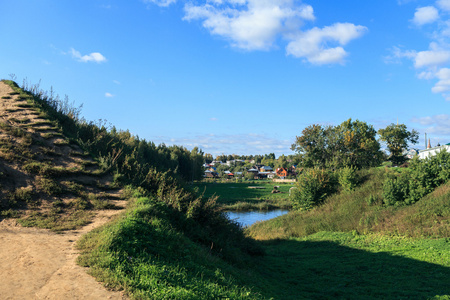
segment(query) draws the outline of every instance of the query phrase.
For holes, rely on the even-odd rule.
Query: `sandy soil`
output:
[[[78,253],[75,247],[76,241],[84,234],[108,221],[121,210],[105,210],[98,212],[92,223],[76,231],[69,231],[59,234],[47,230],[32,228],[23,228],[12,219],[0,221],[0,299],[64,299],[126,299],[123,293],[108,291],[92,277],[86,273],[86,269],[77,265],[76,260]],[[28,118],[30,123],[38,121],[38,117],[32,114],[32,110],[22,109],[15,110],[17,96],[2,98],[14,90],[0,81],[0,120],[7,123],[13,118],[21,119]],[[126,201],[112,201],[113,204],[124,207]],[[76,164],[75,159],[70,158],[69,163]],[[2,182],[4,189],[6,182]],[[71,167],[68,163],[65,167]]]
[[[0,285],[0,299],[123,299],[127,299],[122,292],[113,292],[107,290],[91,276],[86,273],[86,269],[77,265],[75,260],[79,253],[75,248],[76,241],[84,234],[108,221],[118,210],[113,211],[99,211],[93,223],[75,231],[67,231],[61,234],[51,232],[47,230],[32,228],[23,228],[12,219],[0,221],[0,268],[1,272]]]

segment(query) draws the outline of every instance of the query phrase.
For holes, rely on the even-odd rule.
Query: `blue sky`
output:
[[[331,1],[257,0],[210,0],[206,1],[146,0],[115,1],[111,0],[16,0],[12,1],[0,0],[0,78],[8,79],[14,73],[20,85],[25,77],[31,83],[41,82],[42,89],[53,89],[62,96],[66,95],[78,105],[83,104],[82,116],[91,121],[102,119],[141,138],[158,143],[182,145],[190,149],[196,146],[211,154],[292,154],[290,146],[305,127],[312,124],[338,125],[349,118],[363,120],[378,129],[398,121],[420,132],[420,143],[415,147],[423,149],[425,131],[433,144],[450,142],[450,0],[393,0],[371,1],[351,0]]]

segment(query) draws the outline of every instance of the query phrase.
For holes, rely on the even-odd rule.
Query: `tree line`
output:
[[[297,137],[291,149],[297,152],[300,165],[306,169],[297,178],[297,188],[293,191],[291,199],[294,208],[300,210],[307,210],[323,202],[326,197],[337,191],[340,186],[342,190],[353,190],[357,185],[359,181],[357,170],[379,166],[383,160],[388,160],[397,166],[403,164],[407,159],[403,153],[409,143],[414,144],[418,142],[418,133],[414,130],[409,131],[404,124],[391,124],[377,131],[372,126],[362,121],[349,119],[336,126],[324,126],[316,124],[310,125],[302,131],[302,135]],[[383,186],[384,204],[389,205],[402,203],[407,204],[413,203],[438,185],[426,183],[430,179],[433,183],[444,177],[449,178],[446,173],[436,167],[428,172],[422,172],[430,169],[431,164],[427,161],[420,161],[416,158],[411,164],[411,171],[400,177],[387,177]],[[389,157],[381,150],[380,141],[385,142],[389,153]],[[423,179],[424,174],[427,174],[427,180]],[[377,140],[377,133],[381,137]]]
[[[414,130],[408,131],[404,124],[391,124],[385,128],[377,131],[372,126],[362,121],[349,119],[336,126],[323,126],[318,124],[314,124],[307,127],[302,131],[302,135],[296,137],[296,141],[292,144],[291,149],[299,154],[298,160],[301,166],[308,168],[323,168],[340,169],[345,167],[349,167],[359,169],[377,166],[384,160],[384,154],[381,150],[380,142],[377,138],[377,132],[380,136],[380,141],[385,142],[390,154],[387,159],[397,166],[407,160],[403,153],[409,143],[414,144],[418,142],[418,133]]]

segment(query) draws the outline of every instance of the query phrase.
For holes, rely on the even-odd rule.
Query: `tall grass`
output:
[[[237,230],[234,234],[218,233],[224,241],[217,240],[203,247],[196,241],[210,234],[205,226],[200,226],[163,201],[146,197],[140,197],[134,199],[127,213],[114,222],[90,233],[82,238],[78,245],[82,252],[78,262],[83,266],[90,267],[90,273],[109,287],[126,290],[134,299],[262,299],[239,279],[241,270],[232,266],[221,258],[235,265],[246,266],[250,258],[242,248],[245,241]],[[238,243],[231,241],[230,238],[241,240]]]

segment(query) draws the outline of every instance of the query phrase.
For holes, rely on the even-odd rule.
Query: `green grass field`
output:
[[[206,197],[218,196],[217,203],[225,209],[228,210],[253,210],[284,209],[288,209],[292,206],[289,201],[289,189],[295,184],[277,183],[270,181],[260,181],[232,182],[221,183],[209,182],[200,182],[194,183],[194,187],[198,188],[199,192],[200,193],[204,192]],[[281,193],[271,193],[275,185]],[[249,188],[251,187],[258,187],[256,188]]]
[[[358,235],[350,233],[321,232],[302,238],[296,238],[281,240],[274,240],[263,242],[267,254],[259,260],[256,267],[257,271],[262,277],[257,285],[265,296],[275,299],[450,299],[450,239],[416,239],[400,237],[390,237],[378,235]]]
[[[90,273],[110,288],[125,289],[132,299],[450,299],[450,238],[428,239],[383,236],[378,234],[360,235],[355,233],[321,232],[306,237],[258,241],[266,255],[250,257],[236,251],[239,262],[226,261],[210,253],[210,249],[202,247],[188,239],[165,218],[161,218],[161,205],[142,198],[138,207],[122,218],[88,234],[77,245],[83,252],[79,259],[81,265],[90,267]]]

